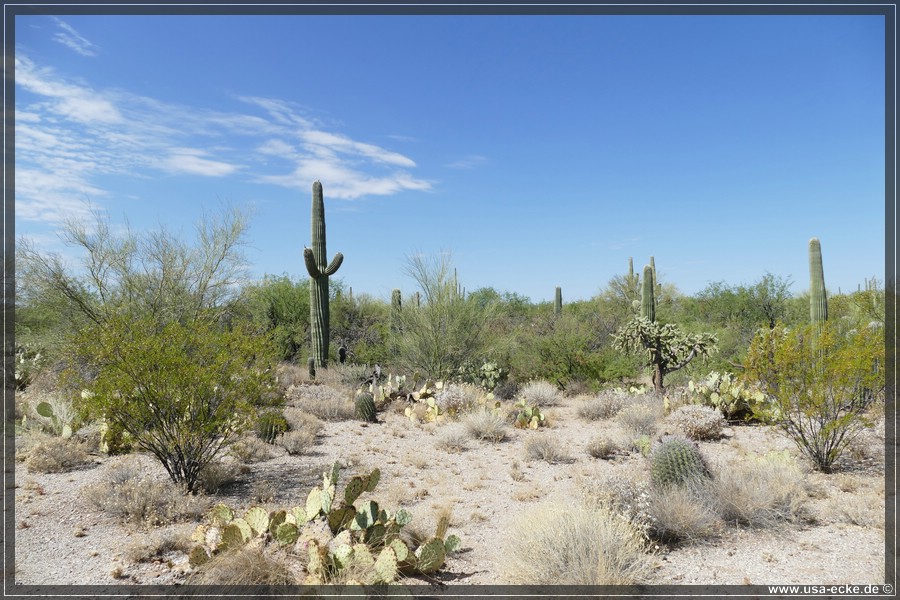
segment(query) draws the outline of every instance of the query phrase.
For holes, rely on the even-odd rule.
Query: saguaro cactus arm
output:
[[[342,263],[344,256],[338,251],[331,262],[324,270],[320,270],[316,263],[313,250],[309,248],[304,248],[304,261],[308,272],[311,277],[315,279],[323,275],[328,276],[332,275],[338,270]]]

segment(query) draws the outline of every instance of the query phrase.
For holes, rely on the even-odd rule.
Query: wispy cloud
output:
[[[448,168],[459,169],[472,169],[486,164],[488,161],[487,157],[480,155],[470,155],[446,165]]]
[[[95,45],[80,34],[70,25],[57,17],[52,18],[61,30],[54,35],[54,40],[68,47],[81,55],[91,57],[96,56]]]
[[[401,153],[333,131],[293,103],[279,99],[246,96],[236,98],[247,106],[247,111],[224,112],[205,107],[174,104],[116,89],[96,89],[90,83],[66,78],[50,68],[40,67],[20,51],[16,58],[16,105],[16,207],[18,219],[56,223],[67,210],[80,215],[83,202],[109,196],[102,177],[112,175],[143,179],[165,175],[217,178],[240,177],[252,182],[304,189],[315,179],[321,180],[332,198],[353,199],[368,195],[389,195],[405,190],[428,191],[433,183],[411,174],[417,163]]]

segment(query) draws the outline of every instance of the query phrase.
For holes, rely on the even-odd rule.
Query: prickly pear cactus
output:
[[[377,422],[376,409],[373,395],[370,393],[362,393],[356,397],[355,405],[356,407],[356,416],[361,420],[372,423]]]
[[[711,477],[711,473],[697,445],[685,436],[665,436],[652,450],[650,454],[651,468],[651,480],[656,486],[681,485]]]

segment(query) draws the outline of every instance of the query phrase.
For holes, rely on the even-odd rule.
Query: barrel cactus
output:
[[[340,252],[336,254],[330,264],[326,264],[327,257],[326,248],[326,235],[322,186],[319,181],[315,181],[312,188],[313,196],[312,203],[311,228],[312,248],[304,248],[304,263],[311,278],[310,293],[310,307],[311,315],[310,324],[312,344],[312,352],[316,368],[327,368],[327,363],[329,340],[329,277],[337,271],[342,264],[343,256]]]
[[[357,396],[355,402],[356,412],[356,416],[360,419],[367,422],[377,422],[376,409],[373,394],[365,392]]]
[[[650,454],[651,468],[651,480],[655,486],[683,485],[710,478],[711,472],[697,445],[688,438],[676,435],[664,437],[652,450]]]

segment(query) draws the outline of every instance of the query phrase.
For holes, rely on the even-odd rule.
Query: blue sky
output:
[[[633,258],[637,270],[653,256],[661,279],[692,295],[712,281],[752,284],[768,272],[791,278],[798,293],[808,288],[807,240],[820,237],[828,290],[853,290],[867,277],[884,278],[884,22],[881,16],[350,16],[65,16],[16,16],[16,232],[49,251],[66,252],[56,236],[62,216],[86,214],[90,204],[138,230],[164,226],[189,235],[200,214],[225,204],[253,209],[247,254],[255,278],[266,273],[305,277],[301,248],[309,244],[311,183],[318,178],[324,186],[329,257],[340,250],[346,257],[336,276],[356,292],[389,299],[391,288],[416,289],[404,269],[409,254],[449,252],[468,291],[485,285],[546,301],[560,285],[566,301],[596,295]]]

